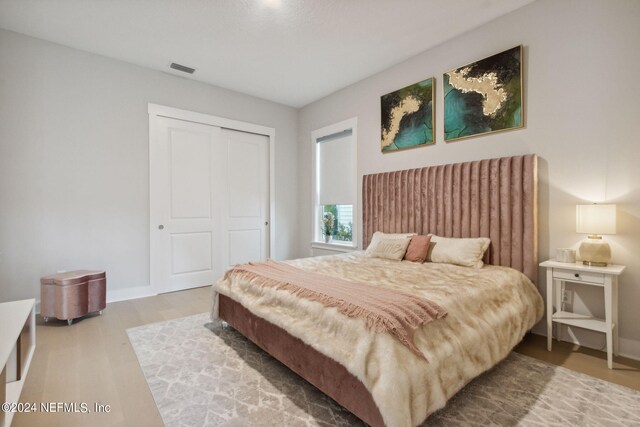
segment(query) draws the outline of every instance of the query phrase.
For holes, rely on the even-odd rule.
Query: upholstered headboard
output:
[[[485,255],[485,263],[511,267],[523,272],[535,283],[537,274],[537,155],[527,155],[492,159],[367,175],[363,176],[363,247],[367,247],[374,231],[394,233],[413,232],[420,234],[430,233],[446,237],[490,237],[491,244]]]

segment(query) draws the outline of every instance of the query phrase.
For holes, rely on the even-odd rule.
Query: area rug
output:
[[[127,331],[141,367],[165,425],[169,427],[226,426],[365,426],[361,421],[231,328],[210,321],[207,313],[133,328]],[[508,426],[640,426],[640,392],[518,354],[513,353],[493,369],[477,378],[451,399],[445,408],[429,417],[426,426],[458,426],[481,425]]]

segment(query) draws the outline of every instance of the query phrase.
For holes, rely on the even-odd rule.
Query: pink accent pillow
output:
[[[412,237],[408,247],[404,256],[404,260],[415,262],[424,263],[427,257],[430,245],[431,235],[417,235]]]

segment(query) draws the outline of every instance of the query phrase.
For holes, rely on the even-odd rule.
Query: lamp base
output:
[[[583,260],[583,265],[589,266],[600,267],[605,267],[609,264],[605,262],[595,262]]]
[[[582,258],[584,265],[595,266],[607,266],[611,261],[611,250],[609,244],[605,242],[600,238],[587,238],[582,241],[579,248],[580,257]]]

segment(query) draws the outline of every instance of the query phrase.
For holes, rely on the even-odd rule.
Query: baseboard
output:
[[[628,339],[620,337],[619,340],[619,355],[629,359],[640,361],[640,341]],[[605,354],[607,349],[603,350],[603,346],[596,344],[596,341],[592,338],[591,340],[585,339],[579,340],[572,334],[565,332],[562,335],[562,341],[588,348],[603,351]],[[531,332],[537,335],[544,336],[546,337],[546,331],[543,331],[538,328],[534,328]],[[598,335],[600,340],[604,341],[604,337],[601,333],[597,333],[590,331],[585,331]],[[554,336],[554,340],[558,337]]]
[[[623,338],[619,338],[620,355],[627,358],[636,360],[640,361],[640,341]]]
[[[109,303],[152,296],[158,295],[150,286],[140,286],[138,287],[121,289],[111,290],[107,290],[107,294],[106,298],[108,303]]]

